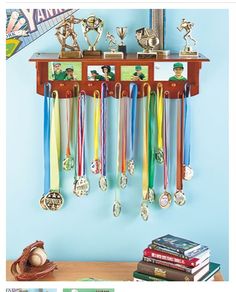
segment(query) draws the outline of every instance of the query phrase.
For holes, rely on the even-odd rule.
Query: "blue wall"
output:
[[[120,194],[123,206],[121,217],[117,218],[112,217],[112,205],[114,198],[114,181],[110,182],[111,188],[107,193],[101,192],[97,186],[98,177],[88,174],[91,185],[91,190],[88,197],[79,199],[72,194],[73,173],[62,173],[62,192],[65,198],[65,207],[58,213],[45,212],[40,209],[38,202],[43,192],[43,99],[36,94],[35,66],[27,61],[34,52],[56,52],[60,48],[54,36],[53,29],[7,61],[7,259],[14,259],[19,256],[24,246],[38,239],[44,240],[50,260],[109,261],[137,261],[141,259],[143,250],[154,237],[170,233],[191,239],[209,246],[212,251],[212,261],[221,263],[223,276],[228,280],[228,10],[166,10],[166,48],[177,51],[183,46],[182,34],[175,29],[184,16],[195,23],[193,34],[198,40],[197,50],[210,58],[211,62],[203,64],[200,77],[200,95],[192,98],[192,153],[191,162],[195,172],[193,180],[184,186],[187,199],[186,206],[180,207],[174,204],[167,210],[162,210],[156,205],[151,206],[151,216],[149,222],[143,222],[139,214],[141,198],[142,136],[142,117],[141,112],[142,100],[138,102],[137,146],[136,150],[137,168],[135,176],[129,179],[128,187]],[[94,13],[105,20],[105,29],[115,34],[114,28],[119,25],[128,26],[129,34],[126,40],[128,49],[134,52],[140,49],[136,42],[134,35],[135,29],[149,24],[149,10],[84,10],[77,13],[78,17]],[[115,177],[116,145],[116,120],[115,118],[117,101],[109,97],[108,150],[109,163],[108,170],[110,180]],[[92,99],[88,97],[87,138],[87,170],[92,159],[93,150],[92,145],[93,126],[91,122],[93,106]],[[173,142],[170,159],[173,163],[170,172],[170,192],[175,192],[175,146]],[[158,167],[155,187],[159,194],[162,190],[162,171]],[[175,135],[175,101],[170,106],[173,113],[171,124],[172,134]],[[98,48],[107,50],[107,44],[101,41]],[[64,105],[62,101],[62,115],[65,116]],[[64,156],[65,143],[64,138],[62,147]],[[65,138],[65,126],[61,131]],[[86,45],[81,42],[83,49]]]

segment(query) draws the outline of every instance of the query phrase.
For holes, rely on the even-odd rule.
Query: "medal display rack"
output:
[[[191,86],[191,96],[199,94],[199,76],[201,67],[203,62],[209,62],[210,60],[200,53],[198,57],[181,57],[177,54],[171,54],[167,56],[161,56],[156,59],[137,59],[136,54],[128,54],[125,59],[105,59],[101,56],[94,58],[70,59],[59,59],[58,54],[56,53],[36,53],[28,60],[36,63],[37,85],[37,92],[40,96],[44,94],[44,86],[45,82],[50,82],[53,90],[57,90],[59,94],[60,98],[66,98],[66,92],[72,89],[75,84],[79,84],[79,88],[84,90],[87,95],[93,96],[93,92],[100,89],[102,81],[91,81],[87,80],[88,70],[88,66],[109,65],[115,65],[115,81],[107,81],[108,89],[108,96],[115,96],[115,83],[120,82],[122,86],[122,90],[128,93],[129,91],[129,85],[131,81],[121,81],[121,66],[134,66],[138,65],[143,66],[148,66],[148,79],[146,82],[148,82],[153,90],[155,90],[158,83],[162,83],[163,89],[169,91],[168,98],[177,99],[179,92],[183,92],[185,83],[189,83]],[[170,81],[154,80],[154,70],[155,62],[186,62],[188,66],[188,75],[187,81]],[[50,81],[48,78],[48,62],[70,62],[71,64],[80,62],[82,66],[82,79],[74,81]],[[142,85],[144,81],[135,81],[138,85],[138,97],[142,97]]]

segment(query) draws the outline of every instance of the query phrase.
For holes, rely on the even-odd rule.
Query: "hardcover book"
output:
[[[187,255],[188,253],[197,249],[201,246],[197,243],[189,240],[178,237],[168,234],[167,235],[160,237],[152,241],[152,243],[157,245],[158,246],[163,247],[169,250],[171,250],[181,254]]]
[[[137,266],[137,271],[140,273],[146,274],[148,275],[175,281],[197,281],[203,277],[209,270],[209,263],[204,266],[198,271],[193,274],[188,273],[171,268],[163,266],[145,262],[146,261],[140,261]]]

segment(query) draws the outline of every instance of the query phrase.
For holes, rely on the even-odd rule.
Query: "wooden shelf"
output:
[[[169,91],[169,98],[178,98],[178,92],[182,92],[185,84],[187,82],[191,84],[191,95],[193,96],[199,94],[199,76],[202,62],[209,62],[208,58],[201,54],[197,57],[181,57],[177,54],[172,54],[168,56],[159,57],[156,59],[137,59],[136,54],[128,54],[125,59],[104,59],[103,57],[74,59],[59,59],[59,54],[55,53],[36,53],[28,60],[36,63],[37,87],[37,93],[43,96],[44,83],[48,81],[48,63],[57,61],[64,62],[81,62],[82,66],[82,81],[49,81],[52,85],[52,90],[58,90],[60,98],[65,98],[67,90],[72,90],[75,84],[79,84],[79,88],[85,90],[86,94],[93,96],[94,90],[98,89],[99,90],[101,86],[101,81],[87,81],[87,67],[94,65],[115,65],[116,67],[115,81],[107,81],[109,91],[108,96],[114,96],[114,90],[116,82],[120,82],[122,84],[122,88],[128,95],[130,81],[121,81],[121,66],[137,65],[148,66],[148,82],[153,90],[155,90],[158,82],[162,82],[164,90]],[[154,62],[187,62],[188,68],[188,81],[170,81],[154,80]],[[137,81],[139,90],[137,95],[142,98],[142,89],[143,81]]]
[[[93,278],[98,280],[109,281],[133,281],[133,273],[137,267],[137,262],[61,262],[57,262],[58,270],[52,273],[39,281],[77,281],[81,280],[85,278]],[[6,266],[6,280],[9,281],[15,281],[15,280],[10,271],[12,261],[7,261]],[[214,281],[224,281],[224,280],[220,272],[217,272],[214,277]]]

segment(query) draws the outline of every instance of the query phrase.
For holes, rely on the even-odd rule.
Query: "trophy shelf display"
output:
[[[129,91],[129,85],[131,81],[126,81],[122,80],[121,71],[122,66],[148,66],[148,74],[147,81],[135,81],[138,85],[138,97],[142,97],[142,84],[148,82],[153,90],[156,90],[158,82],[162,84],[165,91],[169,91],[168,98],[178,98],[178,93],[183,91],[185,83],[188,82],[191,86],[191,95],[193,96],[199,94],[199,86],[200,88],[199,80],[200,70],[203,62],[209,62],[210,60],[200,53],[198,57],[182,57],[177,54],[171,54],[167,56],[160,56],[155,59],[137,59],[136,54],[127,54],[126,59],[106,59],[101,56],[94,58],[86,58],[85,56],[81,59],[58,59],[58,53],[36,53],[28,60],[36,63],[37,94],[44,95],[44,82],[50,82],[52,86],[52,90],[58,90],[60,98],[65,98],[67,90],[72,90],[74,85],[79,85],[79,89],[85,91],[87,95],[92,96],[95,90],[100,90],[101,86],[101,81],[94,81],[88,80],[88,66],[115,66],[115,81],[107,81],[109,91],[107,96],[115,96],[115,83],[120,82],[122,86],[122,90],[128,93]],[[154,75],[154,67],[156,62],[164,63],[162,62],[182,62],[187,63],[187,81],[169,81],[155,80]],[[65,80],[49,80],[48,74],[49,70],[49,63],[52,62],[69,62],[70,64],[81,63],[81,80],[73,80],[69,81]]]

